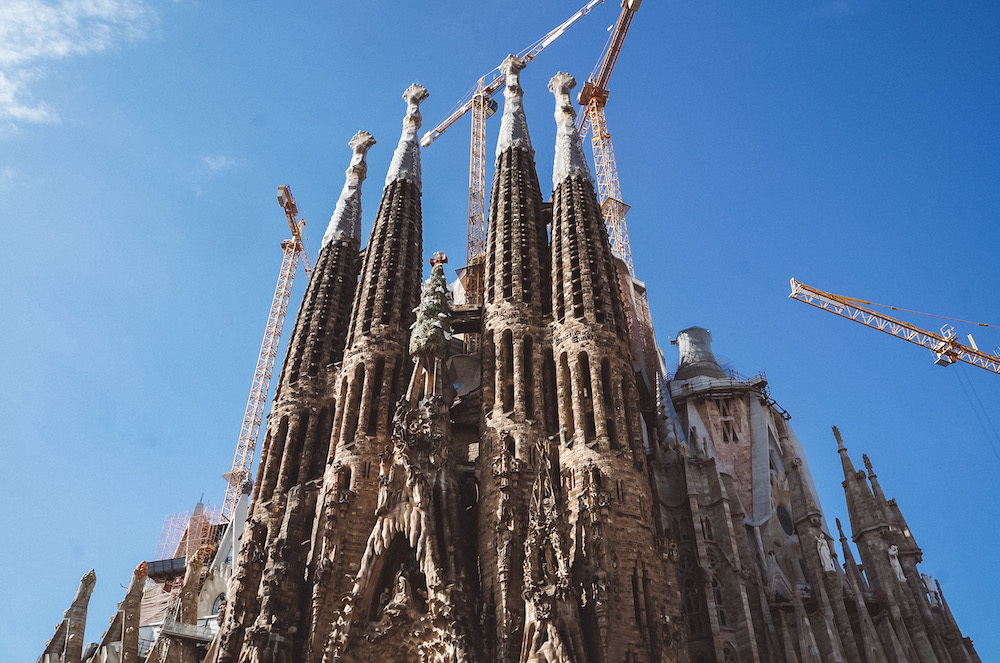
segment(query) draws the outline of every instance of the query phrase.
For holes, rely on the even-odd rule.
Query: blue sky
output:
[[[4,0],[0,8],[0,274],[5,285],[0,330],[1,485],[7,488],[0,616],[0,659],[36,659],[87,569],[98,571],[87,640],[99,638],[137,562],[153,557],[164,515],[192,508],[197,499],[221,503],[241,421],[288,227],[274,197],[277,185],[289,184],[307,221],[313,258],[343,182],[350,137],[361,128],[375,134],[364,201],[364,232],[370,228],[403,114],[402,91],[414,80],[428,87],[424,129],[438,123],[482,74],[562,21],[584,2],[301,2],[286,10],[269,3],[192,0]],[[929,352],[787,299],[790,276],[830,292],[999,325],[997,283],[1000,42],[994,37],[1000,11],[991,3],[808,1],[680,3],[646,0],[637,14],[613,79],[607,117],[613,135],[637,274],[647,282],[660,344],[675,363],[670,336],[693,324],[712,329],[716,352],[746,375],[762,371],[805,447],[827,516],[845,518],[841,470],[829,426],[838,424],[857,465],[867,451],[889,496],[896,497],[924,553],[923,569],[939,579],[959,623],[986,661],[1000,658],[994,597],[1000,593],[997,565],[1000,377],[969,366],[936,367]],[[524,70],[522,83],[543,191],[550,187],[554,130],[547,80],[561,69],[584,81],[593,68],[619,7],[608,0]],[[469,124],[463,120],[424,152],[424,253],[445,250],[458,267],[464,260]],[[988,350],[1000,344],[996,330],[956,326]],[[305,282],[300,273],[291,307],[296,308]],[[943,321],[910,317],[935,330]]]

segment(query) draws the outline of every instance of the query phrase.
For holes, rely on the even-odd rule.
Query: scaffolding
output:
[[[221,509],[214,505],[205,505],[199,502],[193,511],[188,511],[166,515],[154,559],[159,560],[178,558],[188,558],[204,548],[215,545],[221,521]]]

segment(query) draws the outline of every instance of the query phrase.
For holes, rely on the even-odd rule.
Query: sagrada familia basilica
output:
[[[850,519],[849,528],[825,519],[801,445],[762,377],[745,378],[719,367],[707,329],[692,327],[677,333],[678,369],[670,376],[653,332],[644,283],[634,278],[610,245],[570,101],[573,77],[560,72],[548,83],[555,102],[555,155],[551,202],[543,201],[518,78],[522,62],[511,55],[502,66],[507,84],[488,215],[482,306],[465,305],[461,281],[448,286],[440,253],[423,284],[419,106],[428,92],[417,84],[405,90],[406,115],[367,246],[361,247],[361,192],[372,135],[354,135],[347,177],[294,326],[267,426],[257,478],[230,526],[192,555],[141,564],[102,641],[84,646],[83,627],[94,576],[89,573],[39,662],[316,663],[385,661],[527,663],[973,663],[980,658],[959,629],[938,584],[918,569],[922,554],[895,500],[887,499],[867,456],[859,470],[835,428]],[[463,333],[479,338],[478,354],[463,354]],[[162,591],[172,572],[177,592]]]

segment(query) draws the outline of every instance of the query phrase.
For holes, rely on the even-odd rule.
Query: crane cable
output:
[[[859,304],[884,308],[892,310],[900,311],[957,322],[974,325],[987,328],[1000,329],[1000,325],[995,325],[928,313],[921,312],[894,306],[881,304],[841,295],[825,292],[824,294],[850,302]],[[812,288],[819,292],[824,292],[817,289]]]
[[[982,402],[972,382],[964,371],[964,366],[959,364],[961,371],[954,373],[960,384],[979,423],[990,446],[996,456],[1000,461],[1000,455],[994,440],[1000,441],[1000,437],[995,429],[986,409],[983,407]],[[979,406],[978,410],[970,394],[970,389]],[[967,390],[965,382],[970,386]],[[986,424],[982,420],[985,416]],[[980,409],[983,413],[980,417]],[[965,383],[962,379],[964,375]],[[987,423],[990,429],[987,429]]]

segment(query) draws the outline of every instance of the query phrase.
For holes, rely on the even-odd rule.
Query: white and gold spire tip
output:
[[[523,91],[519,82],[519,74],[525,65],[524,60],[514,55],[508,55],[498,68],[505,77],[505,88],[504,93],[505,103],[496,151],[496,158],[500,157],[501,153],[510,148],[523,148],[533,155],[523,104]]]
[[[421,85],[414,83],[404,92],[403,97],[407,104],[407,110],[400,139],[393,156],[385,182],[386,187],[396,180],[406,180],[416,185],[417,189],[421,189],[420,147],[417,133],[421,125],[422,117],[419,111],[419,104],[425,100],[429,95],[428,91]]]
[[[548,88],[555,97],[555,117],[557,129],[553,175],[553,189],[566,179],[575,176],[580,176],[592,183],[593,181],[584,152],[581,139],[575,125],[576,113],[570,98],[570,91],[577,85],[575,80],[569,73],[559,72],[549,81]]]
[[[350,239],[360,244],[361,228],[361,185],[366,177],[367,169],[365,158],[369,149],[377,143],[374,137],[366,131],[358,131],[348,143],[353,152],[349,167],[346,172],[346,180],[327,229],[322,241],[324,247],[333,240]]]

